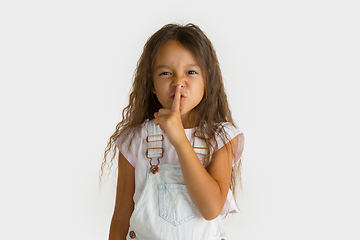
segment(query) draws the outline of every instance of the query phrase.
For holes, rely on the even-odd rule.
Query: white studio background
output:
[[[0,75],[1,203],[0,207],[1,239],[107,239],[115,195],[115,176],[106,179],[100,191],[98,184],[98,174],[104,148],[120,117],[122,109],[126,106],[134,70],[146,39],[164,24],[172,22],[185,23],[192,22],[200,26],[212,41],[219,57],[234,118],[245,135],[246,141],[243,163],[243,188],[239,193],[241,213],[226,218],[225,223],[229,240],[292,239],[360,239],[358,228],[360,224],[359,193],[359,113],[360,19],[358,1],[279,1],[139,1],[1,1],[0,6]]]

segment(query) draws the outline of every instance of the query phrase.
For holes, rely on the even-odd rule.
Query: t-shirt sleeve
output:
[[[143,141],[145,140],[146,136],[144,138],[144,129],[146,129],[146,127],[142,126],[141,128],[137,128],[132,131],[124,132],[115,140],[115,144],[118,149],[131,165],[135,168],[137,163],[138,158],[139,150],[143,148]]]
[[[218,145],[217,149],[219,149],[229,142],[231,140],[237,137],[237,143],[235,147],[233,162],[233,166],[237,164],[239,161],[243,153],[244,147],[244,134],[239,130],[229,123],[223,123],[223,128],[225,131],[227,135],[226,141],[224,142],[221,138],[220,136],[216,136],[216,140]]]
[[[218,146],[217,149],[219,149],[236,137],[237,137],[237,143],[235,147],[234,155],[233,160],[233,166],[239,162],[242,156],[244,148],[244,134],[229,123],[223,123],[223,128],[225,131],[227,135],[226,141],[224,142],[219,135],[216,138]],[[235,203],[234,197],[231,190],[229,189],[227,198],[223,208],[221,214],[222,215],[229,213],[235,213],[239,211]]]

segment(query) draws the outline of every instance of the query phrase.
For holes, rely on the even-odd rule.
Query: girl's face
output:
[[[176,85],[181,85],[181,95],[180,112],[184,126],[185,128],[185,122],[191,110],[197,106],[203,98],[205,85],[204,78],[199,65],[190,51],[185,48],[178,42],[174,40],[168,40],[160,49],[155,59],[153,69],[153,77],[154,91],[163,108],[167,109],[171,109],[174,97]]]

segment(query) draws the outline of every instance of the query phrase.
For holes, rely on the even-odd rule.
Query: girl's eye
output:
[[[196,71],[190,70],[192,71],[188,71],[187,74],[192,74],[190,75],[195,74],[196,74]]]
[[[163,72],[159,75],[161,76],[162,75],[170,75],[170,73],[168,72]]]

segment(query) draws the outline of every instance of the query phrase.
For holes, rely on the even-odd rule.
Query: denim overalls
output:
[[[200,240],[220,240],[225,239],[225,234],[221,216],[218,216],[215,220],[208,221],[204,219],[194,204],[187,190],[184,180],[180,165],[164,164],[160,164],[160,159],[163,154],[162,141],[164,140],[160,127],[156,126],[153,121],[148,121],[148,138],[147,136],[148,147],[146,154],[150,162],[145,187],[138,202],[137,203],[130,219],[130,225],[126,240],[136,239],[141,240],[189,240],[193,239]],[[207,153],[206,145],[204,141],[195,137],[194,147],[195,153]]]

